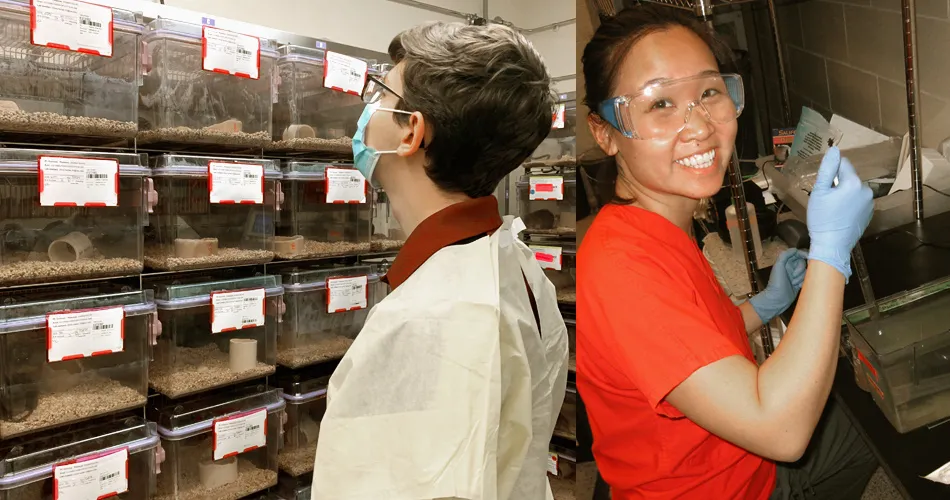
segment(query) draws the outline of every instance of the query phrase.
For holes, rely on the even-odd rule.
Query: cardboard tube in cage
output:
[[[231,339],[230,342],[229,356],[230,370],[235,373],[240,373],[254,368],[257,363],[257,341],[253,339]]]
[[[283,133],[283,141],[300,138],[315,138],[316,136],[315,130],[311,126],[296,124],[294,125],[290,125]]]
[[[237,457],[230,457],[220,460],[207,460],[199,463],[199,477],[201,485],[206,489],[213,489],[236,481],[238,477],[238,464]]]
[[[207,257],[217,255],[219,247],[217,238],[189,239],[179,238],[174,240],[175,252],[175,256],[179,258],[196,258]]]
[[[84,234],[78,231],[74,231],[52,242],[48,249],[48,255],[51,262],[70,262],[89,259],[93,256],[95,250],[90,239]]]

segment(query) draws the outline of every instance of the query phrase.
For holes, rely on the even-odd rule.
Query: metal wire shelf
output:
[[[640,0],[646,3],[652,3],[694,12],[700,13],[704,12],[708,14],[714,9],[718,7],[737,5],[754,2],[759,0],[717,0],[713,1],[697,0]]]

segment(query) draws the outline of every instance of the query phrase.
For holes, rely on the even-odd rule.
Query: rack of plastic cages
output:
[[[112,56],[101,55],[87,51],[72,51],[32,44],[31,5],[29,1],[1,0],[0,5],[0,89],[0,129],[6,142],[109,146],[127,146],[127,140],[136,135],[137,128],[139,61],[140,40],[144,27],[140,15],[113,8]]]
[[[576,211],[577,203],[576,164],[573,158],[557,164],[539,163],[525,164],[523,174],[516,184],[517,213],[525,224],[524,234],[528,240],[543,239],[564,239],[573,241],[576,237]]]

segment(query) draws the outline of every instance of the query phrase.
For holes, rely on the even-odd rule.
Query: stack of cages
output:
[[[534,237],[528,241],[529,246],[548,279],[554,284],[557,294],[557,299],[560,304],[572,305],[576,303],[576,243],[572,240],[567,241],[549,238],[542,238]]]
[[[863,306],[845,313],[857,384],[868,392],[895,429],[902,434],[950,417],[950,367],[946,360],[950,352],[950,327],[946,312],[950,306],[950,278],[945,278],[878,301],[875,306]]]
[[[159,408],[150,408],[150,419],[158,422],[158,432],[167,457],[158,479],[156,500],[177,500],[181,499],[204,500],[239,499],[276,486],[278,479],[277,457],[281,444],[285,404],[279,390],[260,385],[237,388]]]
[[[120,153],[98,153],[0,148],[0,286],[36,284],[79,279],[95,279],[139,274],[143,267],[143,228],[148,222],[148,214],[155,199],[144,155]]]
[[[277,234],[273,246],[276,257],[282,259],[303,259],[364,254],[370,251],[370,237],[372,209],[368,199],[367,183],[361,174],[350,165],[342,164],[338,165],[315,162],[289,161],[284,164],[282,187],[285,197],[278,223]]]
[[[39,25],[71,17],[55,11],[64,6],[35,6],[40,22],[31,22],[31,1],[3,0],[0,4],[0,88],[0,129],[7,140],[18,140],[25,133],[22,142],[48,142],[64,136],[73,136],[69,142],[76,143],[76,136],[107,138],[131,138],[136,135],[138,110],[137,102],[140,64],[139,53],[144,26],[136,15],[130,12],[93,5],[79,6],[88,32],[99,30],[101,35],[96,47],[85,47],[64,41],[70,35],[54,28],[44,28]],[[65,38],[55,42],[52,38]]]
[[[4,440],[117,412],[144,406],[146,401],[150,342],[158,332],[155,306],[150,292],[102,293],[98,288],[38,292],[22,302],[11,296],[0,309],[0,437]]]
[[[75,498],[114,498],[120,500],[150,499],[156,490],[156,481],[163,457],[155,424],[147,422],[138,416],[33,439],[0,449],[0,500],[47,500]]]
[[[280,186],[281,173],[275,160],[246,159],[165,154],[153,159],[153,174],[159,202],[154,210],[155,215],[145,235],[144,259],[146,267],[161,271],[179,271],[266,263],[272,260],[277,208],[283,197]]]
[[[280,56],[277,62],[277,99],[274,108],[273,142],[267,149],[276,151],[299,152],[319,152],[349,155],[352,151],[352,138],[356,130],[358,120],[365,106],[361,94],[363,89],[351,89],[333,88],[333,82],[326,82],[328,53],[322,49],[290,45],[280,47]],[[362,62],[367,65],[367,74],[380,77],[379,67],[374,67],[375,61],[367,61],[331,53],[330,57],[341,57]]]
[[[399,224],[394,215],[391,204],[385,191],[381,189],[374,189],[374,204],[371,228],[371,252],[378,253],[394,252],[399,250],[405,243],[407,236]]]
[[[278,455],[278,464],[281,472],[292,477],[304,479],[313,469],[320,424],[326,411],[329,376],[318,376],[310,379],[306,374],[297,373],[282,377],[279,383],[286,403],[287,423],[285,430],[283,447]]]
[[[177,280],[171,284],[156,284],[155,301],[162,326],[162,334],[158,339],[149,373],[149,384],[153,389],[169,398],[177,398],[266,376],[275,373],[275,350],[281,317],[284,310],[283,297],[284,292],[279,276],[261,276],[223,281],[208,281],[208,277],[192,276],[189,284]]]
[[[270,143],[275,85],[276,42],[213,28],[166,19],[157,19],[148,25],[144,40],[144,79],[139,94],[139,126],[138,143],[161,149],[170,149],[174,146],[192,144],[218,147],[225,150],[260,149]],[[217,49],[231,50],[231,60],[222,62]]]
[[[278,342],[277,362],[282,366],[293,369],[342,358],[362,328],[370,310],[378,301],[377,294],[379,279],[372,266],[360,265],[359,266],[304,270],[289,270],[282,275],[287,307]]]

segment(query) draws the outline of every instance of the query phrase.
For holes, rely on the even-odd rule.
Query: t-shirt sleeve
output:
[[[577,320],[585,326],[585,334],[596,335],[605,352],[610,353],[615,364],[645,397],[657,413],[672,417],[683,417],[681,413],[663,399],[698,369],[724,358],[743,353],[720,332],[704,307],[698,304],[692,284],[669,276],[655,264],[635,260],[621,252],[604,252],[595,260],[588,260],[578,273],[579,309],[584,315]]]

